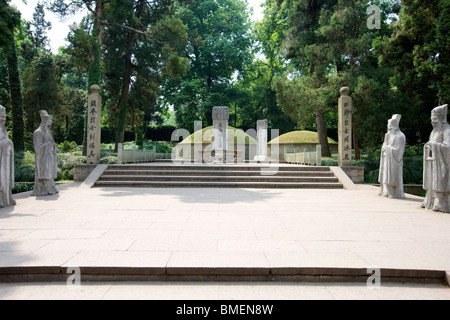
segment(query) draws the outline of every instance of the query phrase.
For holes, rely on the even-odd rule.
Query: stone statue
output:
[[[380,195],[392,198],[402,199],[405,198],[403,180],[403,159],[406,143],[406,138],[399,128],[399,124],[401,119],[401,115],[394,115],[388,122],[388,131],[385,137],[384,143],[382,147],[380,166],[379,179],[381,186],[380,191]]]
[[[13,142],[9,138],[5,127],[6,121],[6,109],[2,106],[0,106],[0,207],[9,207],[15,205],[16,203],[12,196],[12,190],[14,186],[14,149]]]
[[[33,139],[35,154],[35,184],[32,196],[44,196],[58,193],[54,180],[57,176],[57,159],[56,146],[51,129],[53,116],[48,115],[47,111],[44,110],[40,111],[41,123],[38,129],[34,132]]]
[[[430,209],[441,212],[450,213],[450,126],[447,121],[447,117],[448,105],[443,105],[432,110],[431,119],[433,130],[430,136],[429,142],[427,142],[424,148],[424,179],[423,187],[427,192],[426,198],[422,205],[423,208]]]

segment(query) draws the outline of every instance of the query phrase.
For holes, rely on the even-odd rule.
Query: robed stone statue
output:
[[[40,111],[41,122],[39,128],[34,133],[33,138],[33,142],[35,153],[35,184],[32,196],[41,196],[52,195],[58,193],[54,181],[57,176],[57,159],[56,146],[51,128],[53,119],[51,115],[48,115],[47,111],[44,110]]]
[[[400,131],[399,124],[402,116],[397,114],[392,117],[388,122],[388,131],[385,136],[385,140],[382,148],[380,165],[379,180],[381,186],[380,195],[392,198],[402,199],[405,198],[403,180],[403,159],[406,143],[406,136]]]
[[[0,207],[9,207],[15,205],[16,203],[12,196],[12,190],[14,187],[14,149],[13,142],[9,138],[6,129],[6,109],[2,106],[0,106]]]
[[[431,119],[433,130],[430,136],[429,142],[427,142],[424,148],[424,178],[423,187],[427,192],[426,198],[422,205],[423,208],[430,209],[441,212],[450,213],[450,126],[447,121],[448,105],[443,105],[432,110]]]

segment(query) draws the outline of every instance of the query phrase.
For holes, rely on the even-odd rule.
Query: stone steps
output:
[[[261,176],[261,171],[244,171],[240,170],[226,171],[224,170],[220,171],[210,170],[206,171],[194,170],[120,170],[110,169],[105,173],[108,177],[117,176],[143,176],[141,175],[150,176],[170,176],[174,175],[179,176],[197,176],[201,175],[220,176],[230,176],[230,175],[239,177],[250,176]],[[331,171],[301,171],[297,172],[293,171],[281,171],[276,174],[277,177],[335,177]]]
[[[301,177],[279,176],[239,176],[229,175],[223,176],[197,175],[199,176],[191,175],[184,176],[172,175],[165,176],[157,175],[153,176],[143,175],[103,175],[100,181],[166,181],[171,180],[183,182],[187,181],[210,182],[218,181],[223,182],[301,182],[299,183],[308,182],[337,183],[338,179],[334,177]]]
[[[288,165],[273,166],[255,165],[171,165],[154,164],[152,165],[112,165],[107,168],[96,182],[94,187],[137,187],[142,188],[155,187],[168,188],[172,187],[181,188],[260,188],[323,189],[343,189],[342,184],[329,167],[312,167]],[[267,175],[262,169],[273,168],[273,175]]]
[[[262,188],[269,189],[267,188],[304,189],[341,189],[343,185],[336,183],[302,183],[260,182],[202,182],[188,181],[184,182],[176,181],[168,181],[164,182],[154,181],[99,181],[94,185],[97,187],[125,187],[148,188],[146,187],[163,188],[173,187],[178,188]]]
[[[163,170],[170,171],[190,171],[194,170],[209,171],[254,171],[261,172],[261,168],[273,168],[278,169],[278,172],[330,172],[330,167],[299,166],[293,165],[278,165],[280,166],[272,165],[240,165],[242,164],[234,165],[207,165],[203,164],[193,165],[185,165],[181,164],[177,165],[160,165],[162,164],[149,165],[129,164],[131,165],[109,165],[108,171],[126,170],[127,171],[159,171]]]

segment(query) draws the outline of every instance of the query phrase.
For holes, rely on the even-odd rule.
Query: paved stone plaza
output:
[[[16,195],[17,206],[0,210],[0,268],[21,267],[38,270],[42,267],[81,267],[91,271],[100,268],[146,269],[152,275],[170,273],[175,276],[202,274],[207,270],[230,270],[224,274],[262,275],[269,271],[293,268],[361,268],[378,267],[384,269],[450,271],[450,216],[420,209],[422,198],[410,195],[404,200],[395,200],[377,196],[378,188],[358,184],[354,190],[239,189],[89,188],[80,183],[68,183],[59,187],[60,193],[52,196],[34,198],[27,193]],[[287,297],[305,298],[293,282],[277,286],[273,283],[259,283],[253,287],[248,284],[236,283],[234,288],[241,286],[248,294],[245,298],[258,298],[255,287],[268,286],[279,292],[287,290]],[[343,286],[331,285],[322,298],[340,297],[329,293],[352,288],[345,297],[365,297],[357,292],[368,289],[361,284],[348,284]],[[210,299],[231,298],[226,294],[218,295],[233,287],[233,284],[205,283],[203,289],[214,291]],[[428,297],[450,299],[450,289],[442,285],[428,285],[423,290],[431,290],[434,294]],[[92,287],[104,294],[91,293],[93,298],[113,298],[117,285],[103,284],[111,290],[109,297],[100,283]],[[0,287],[0,298],[8,298],[11,284],[3,283]],[[42,290],[65,289],[64,285],[41,285]],[[308,286],[323,293],[326,287],[316,283]],[[384,297],[391,298],[399,289],[395,284],[390,291]],[[144,292],[145,285],[129,284]],[[20,288],[37,288],[32,284],[21,284]],[[168,285],[186,289],[186,283]],[[194,289],[191,299],[202,298],[202,293],[197,297]],[[200,288],[202,283],[192,283],[192,288]],[[159,282],[151,282],[148,286],[158,286]]]

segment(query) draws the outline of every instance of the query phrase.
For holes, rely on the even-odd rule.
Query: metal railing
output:
[[[322,158],[322,153],[321,146],[320,144],[313,147],[309,146],[295,147],[286,147],[284,150],[284,158],[287,163],[305,165],[321,166]]]

